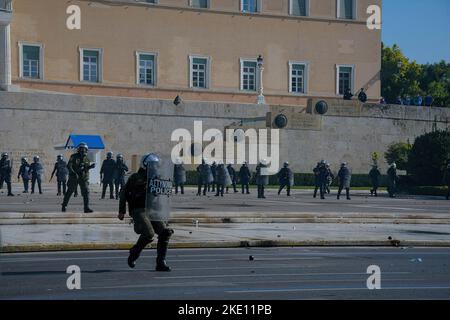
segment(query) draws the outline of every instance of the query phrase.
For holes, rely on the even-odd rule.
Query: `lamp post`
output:
[[[259,94],[257,98],[257,104],[266,104],[264,95],[263,94],[263,69],[264,71],[263,64],[263,59],[261,55],[259,55],[257,59],[257,64],[259,72]]]

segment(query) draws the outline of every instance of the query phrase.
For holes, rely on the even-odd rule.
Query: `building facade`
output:
[[[339,97],[347,87],[353,92],[365,87],[370,101],[380,98],[380,83],[381,45],[380,30],[369,30],[366,22],[368,17],[367,8],[371,5],[381,6],[381,0],[152,0],[143,1],[129,0],[74,1],[46,0],[13,0],[9,39],[10,52],[9,77],[12,85],[20,88],[73,93],[85,95],[117,96],[162,99],[171,99],[180,94],[183,100],[254,103],[262,84],[267,104],[305,106],[308,97]],[[264,60],[262,78],[257,61],[259,54]]]

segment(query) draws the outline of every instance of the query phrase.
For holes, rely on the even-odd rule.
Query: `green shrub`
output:
[[[409,143],[401,142],[397,143],[394,143],[390,145],[384,155],[387,163],[391,164],[395,162],[399,170],[407,170],[408,161],[408,157],[412,147]]]

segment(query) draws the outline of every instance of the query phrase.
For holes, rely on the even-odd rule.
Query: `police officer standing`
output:
[[[290,196],[290,191],[293,184],[294,177],[292,171],[289,167],[289,163],[288,162],[284,162],[283,168],[279,171],[277,176],[278,176],[280,186],[278,191],[278,195],[280,195],[282,190],[286,187],[287,187],[287,196]]]
[[[67,166],[69,173],[68,188],[63,200],[62,207],[62,212],[66,212],[66,208],[72,194],[75,190],[78,184],[80,187],[81,193],[83,198],[84,208],[84,213],[90,213],[94,211],[89,208],[89,170],[95,168],[95,163],[91,164],[87,156],[88,149],[88,145],[82,141],[77,147],[77,152],[73,154],[70,158]]]
[[[450,163],[448,163],[444,176],[444,181],[446,184],[448,189],[447,191],[446,200],[449,200],[450,196]]]
[[[239,178],[241,185],[242,190],[242,194],[244,194],[244,187],[246,190],[246,194],[250,194],[249,190],[249,186],[251,175],[251,174],[246,162],[244,162],[241,167],[239,171]]]
[[[66,193],[66,189],[67,177],[68,173],[67,164],[64,160],[63,155],[57,155],[57,160],[54,166],[54,168],[51,175],[50,182],[56,172],[57,182],[57,196],[61,196],[61,194],[65,195]]]
[[[329,163],[326,163],[327,174],[326,185],[326,193],[329,194],[331,193],[330,188],[332,183],[334,179],[334,176],[331,170],[330,165]]]
[[[158,236],[156,266],[156,271],[171,271],[171,268],[167,265],[165,260],[167,252],[170,237],[174,233],[172,229],[167,228],[166,222],[162,221],[155,221],[151,219],[151,213],[146,211],[147,182],[148,170],[153,170],[159,166],[160,158],[154,154],[147,154],[141,158],[140,168],[137,173],[131,175],[120,194],[119,211],[118,219],[123,220],[126,213],[126,203],[128,203],[129,214],[133,218],[134,228],[135,232],[140,235],[136,244],[129,250],[128,264],[130,268],[134,268],[136,261],[146,246],[152,242],[155,232]]]
[[[175,188],[175,194],[178,194],[178,189],[180,186],[180,190],[181,194],[184,194],[184,185],[186,182],[186,173],[182,160],[179,158],[177,158],[175,163],[174,166],[174,177],[173,177]]]
[[[215,192],[215,187],[217,183],[217,164],[214,160],[212,164],[210,167],[213,179],[212,183],[210,184],[208,184],[208,193],[211,189],[211,192]],[[212,190],[211,188],[212,185]]]
[[[31,175],[32,184],[31,185],[31,194],[34,194],[36,181],[37,182],[39,191],[39,194],[42,194],[42,178],[44,173],[44,169],[41,163],[40,164],[40,160],[39,156],[34,156],[33,161],[33,162],[30,166],[29,174]]]
[[[231,184],[233,187],[234,194],[235,193],[239,192],[238,191],[236,187],[237,179],[237,175],[235,169],[231,166],[233,165],[229,164],[227,166],[227,170],[229,175],[231,179]],[[228,193],[229,189],[228,185],[226,188],[226,193]]]
[[[264,198],[266,198],[264,194],[265,188],[266,184],[267,186],[269,182],[269,176],[265,174],[264,175],[263,169],[267,168],[267,164],[266,159],[262,159],[256,168],[256,182],[258,190],[258,198],[266,199]]]
[[[21,160],[21,165],[19,169],[18,175],[18,179],[19,181],[21,177],[22,178],[24,189],[23,193],[28,193],[29,185],[29,181],[30,179],[29,174],[30,166],[28,162],[26,157],[22,157]]]
[[[7,196],[15,196],[12,192],[11,178],[12,174],[12,163],[7,152],[6,154],[6,152],[2,154],[0,161],[0,184],[2,187],[4,182],[5,182],[7,186]]]
[[[350,194],[351,172],[347,165],[347,163],[342,163],[340,169],[338,173],[339,187],[338,191],[337,198],[339,201],[342,190],[345,189],[346,191],[346,196],[347,200],[351,200],[350,195]]]
[[[223,197],[225,187],[228,187],[231,183],[231,179],[227,169],[224,164],[221,162],[217,165],[216,171],[216,175],[217,191],[215,195],[215,196],[219,196],[219,195]]]
[[[398,183],[397,168],[395,161],[394,163],[392,163],[387,172],[388,180],[388,189],[387,187],[388,193],[390,198],[394,198],[396,193],[397,181]]]
[[[377,190],[379,187],[379,180],[381,176],[381,172],[379,170],[377,165],[373,165],[372,168],[369,173],[369,177],[372,185],[372,187],[370,191],[372,196],[375,195],[373,196],[377,197]]]
[[[114,180],[114,175],[116,164],[116,163],[113,158],[112,160],[113,155],[112,151],[107,153],[107,158],[103,161],[100,172],[101,180],[103,184],[102,194],[101,199],[105,199],[105,195],[107,187],[109,186],[110,194],[110,199],[114,199],[114,188],[113,184]]]
[[[324,160],[323,160],[317,164],[313,171],[314,172],[315,182],[315,188],[313,197],[316,198],[317,194],[317,191],[320,190],[320,195],[321,199],[325,199],[326,185],[328,177],[328,171],[326,167],[326,164]]]
[[[197,167],[198,177],[198,191],[197,196],[201,196],[201,189],[203,185],[203,195],[206,196],[207,186],[214,182],[214,178],[212,174],[211,167],[204,158],[203,160],[202,158],[202,164]]]
[[[118,154],[116,158],[116,162],[114,172],[114,179],[115,191],[116,201],[117,199],[118,201],[120,192],[125,184],[125,175],[129,170],[129,169],[125,163],[122,154]]]

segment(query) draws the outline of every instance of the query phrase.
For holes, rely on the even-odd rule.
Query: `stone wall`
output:
[[[178,128],[185,128],[192,132],[194,120],[202,120],[204,129],[213,128],[223,129],[244,119],[260,118],[258,122],[247,122],[246,127],[265,128],[267,112],[273,116],[281,112],[288,116],[289,125],[280,132],[281,161],[288,160],[295,172],[309,172],[318,160],[325,159],[336,169],[341,161],[347,161],[355,173],[367,173],[370,167],[372,152],[379,152],[381,156],[390,143],[409,140],[412,144],[416,136],[435,129],[449,129],[450,109],[404,106],[383,106],[367,104],[363,105],[355,101],[328,100],[329,110],[324,116],[316,114],[313,107],[316,101],[311,100],[308,106],[263,106],[251,104],[234,104],[195,102],[185,102],[175,107],[171,101],[128,98],[70,95],[33,92],[0,92],[0,152],[10,152],[14,160],[16,175],[21,156],[40,155],[46,167],[46,174],[48,179],[57,154],[64,153],[68,158],[70,151],[56,150],[64,145],[70,134],[96,134],[101,135],[108,150],[124,154],[127,162],[131,163],[132,157],[150,151],[168,154],[174,145],[170,140],[172,131]],[[382,170],[386,170],[386,165],[381,158]]]

